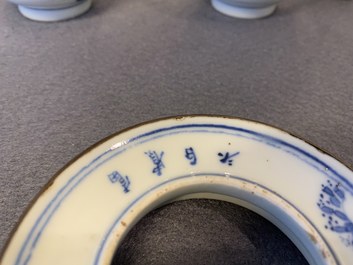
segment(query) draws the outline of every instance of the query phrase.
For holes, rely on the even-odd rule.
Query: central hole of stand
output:
[[[297,265],[309,264],[301,253],[285,234],[270,222],[257,214],[240,206],[228,202],[205,199],[193,199],[184,201],[177,201],[152,211],[137,223],[128,234],[116,252],[111,265],[158,264],[179,265],[217,264],[280,265],[286,264]]]

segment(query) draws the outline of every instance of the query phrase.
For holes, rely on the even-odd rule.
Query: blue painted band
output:
[[[147,139],[138,143],[140,144],[160,137],[167,136],[174,133],[171,131],[183,129],[198,128],[198,130],[190,131],[182,131],[185,133],[199,132],[216,133],[205,129],[219,129],[233,131],[247,134],[252,137],[245,137],[244,135],[236,134],[238,136],[252,139],[283,150],[282,148],[280,147],[285,147],[290,150],[284,150],[285,151],[305,162],[330,178],[337,178],[343,184],[348,187],[351,194],[353,193],[353,184],[323,161],[308,152],[282,140],[278,139],[274,137],[243,128],[217,124],[184,124],[186,125],[181,125],[162,128],[145,133],[132,138],[127,141],[127,144],[122,147],[124,149],[117,148],[118,152],[111,150],[106,151],[95,158],[88,164],[81,169],[74,175],[67,182],[57,193],[49,203],[38,218],[27,236],[15,261],[15,265],[27,265],[38,241],[43,231],[49,222],[50,219],[63,201],[76,187],[83,179],[87,177],[96,169],[112,158],[127,150],[129,144],[141,140],[150,136],[157,135],[151,139]],[[27,255],[23,261],[23,255],[31,240],[33,241],[30,245]],[[98,164],[97,162],[112,153],[114,154]],[[35,235],[34,234],[37,229],[40,225],[42,220],[44,222]],[[172,132],[167,134],[158,136],[159,133]],[[47,220],[43,220],[46,214],[48,214]],[[320,169],[316,164],[322,167],[326,170]],[[309,163],[309,160],[316,162],[314,163]],[[217,133],[224,133],[226,132],[220,131]],[[181,133],[183,132],[173,132],[175,133]],[[53,205],[56,201],[57,205]],[[73,182],[78,179],[76,183]],[[51,209],[50,213],[47,212]],[[305,158],[299,156],[301,155]]]
[[[158,189],[166,185],[185,179],[192,177],[197,177],[212,176],[225,178],[225,174],[221,174],[212,172],[206,172],[204,173],[197,173],[197,174],[181,176],[173,178],[157,185],[151,189],[147,190],[130,203],[121,214],[117,217],[113,223],[109,228],[105,234],[96,255],[93,265],[99,265],[99,261],[101,257],[103,249],[106,244],[109,237],[113,231],[117,226],[128,211],[146,196],[154,192]],[[315,230],[320,236],[325,243],[328,248],[333,255],[337,265],[340,264],[335,254],[332,250],[330,246],[322,235],[317,228],[308,217],[295,206],[283,197],[274,191],[262,185],[244,178],[239,177],[230,175],[227,175],[227,177],[244,182],[258,186],[259,188],[267,191],[267,193],[271,193],[285,202],[298,212]],[[197,192],[203,192],[202,190]]]

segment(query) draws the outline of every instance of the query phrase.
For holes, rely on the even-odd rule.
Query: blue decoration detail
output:
[[[343,205],[345,201],[346,197],[345,193],[343,189],[340,185],[340,183],[336,183],[334,184],[331,180],[327,180],[327,184],[322,186],[321,192],[319,198],[317,205],[321,209],[323,217],[327,219],[327,223],[324,228],[340,234],[340,237],[343,243],[347,246],[353,246],[353,222],[349,218],[344,212]]]
[[[228,164],[230,167],[233,163],[233,159],[231,158],[233,158],[240,154],[240,152],[238,152],[231,154],[228,152],[224,153],[226,154],[220,153],[218,153],[218,156],[221,157],[220,162],[226,164]]]
[[[189,178],[191,175],[182,175],[166,181],[157,185],[151,189],[146,191],[129,204],[127,208],[123,212],[118,215],[109,228],[106,232],[101,243],[96,255],[94,263],[91,265],[99,265],[103,250],[107,243],[109,237],[114,229],[121,221],[127,212],[137,204],[143,198],[148,194],[150,194],[154,191],[161,187],[175,182],[179,180]],[[303,217],[310,225],[314,226],[311,220],[294,205],[283,197],[272,190],[260,184],[241,177],[230,175],[229,178],[238,180],[256,185],[269,193],[275,194],[277,196],[297,211],[300,212]],[[193,177],[204,177],[205,175],[212,176],[210,175],[217,177],[224,178],[224,174],[220,174],[212,172],[201,172],[203,173],[192,174],[192,178]],[[323,238],[323,237],[319,231],[316,232]],[[328,245],[329,250],[332,252],[332,248]],[[336,262],[338,264],[337,258],[333,255]]]
[[[113,183],[119,182],[120,184],[123,188],[124,193],[128,193],[130,190],[129,191],[130,184],[130,180],[128,176],[123,177],[119,172],[115,171],[114,171],[108,175],[109,180]]]
[[[197,160],[196,153],[195,153],[193,148],[191,147],[187,148],[185,148],[185,156],[189,161],[190,159],[190,165],[195,165],[197,164]]]
[[[152,173],[156,174],[159,176],[163,175],[162,174],[162,168],[165,168],[165,166],[162,160],[164,153],[163,151],[158,155],[156,151],[147,151],[149,152],[145,152],[145,153],[152,161],[155,166],[152,171]]]
[[[340,183],[346,187],[348,193],[353,194],[353,183],[348,180],[343,174],[336,169],[309,152],[294,145],[275,137],[240,127],[218,124],[205,123],[203,124],[185,124],[161,128],[141,134],[127,140],[124,146],[131,143],[140,144],[159,138],[172,135],[184,133],[208,133],[221,134],[239,137],[262,143],[282,151],[304,162],[311,167],[331,179],[340,181]],[[71,176],[67,182],[61,187],[36,220],[22,245],[13,265],[26,265],[30,262],[32,255],[36,248],[37,243],[56,212],[67,197],[87,178],[91,176],[93,172],[109,161],[113,158],[118,156],[127,150],[126,146],[108,150],[98,155]]]

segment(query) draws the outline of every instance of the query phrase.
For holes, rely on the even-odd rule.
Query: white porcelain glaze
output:
[[[11,2],[17,4],[20,12],[23,16],[32,20],[44,22],[49,22],[60,21],[70,19],[78,16],[86,12],[90,8],[92,4],[92,0],[8,0]]]
[[[218,11],[226,15],[237,18],[248,19],[257,19],[266,17],[272,14],[275,10],[279,1],[280,0],[211,0],[212,6]]]
[[[215,198],[233,202],[251,209],[269,219],[291,238],[311,264],[350,264],[353,259],[352,221],[353,203],[353,173],[346,167],[331,157],[302,141],[280,130],[255,122],[230,118],[197,116],[173,118],[151,122],[122,132],[98,144],[60,172],[53,182],[40,196],[26,215],[14,234],[0,262],[1,265],[57,265],[61,264],[86,265],[109,264],[116,248],[132,226],[151,210],[170,201],[191,198]]]

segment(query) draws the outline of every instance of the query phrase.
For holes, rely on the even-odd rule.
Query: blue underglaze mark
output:
[[[340,182],[342,187],[344,186],[349,194],[353,195],[353,183],[330,166],[318,158],[307,151],[275,137],[239,127],[230,126],[219,124],[186,124],[162,128],[145,133],[129,139],[125,143],[123,148],[116,148],[117,152],[113,149],[108,150],[96,157],[69,179],[67,183],[61,187],[36,220],[26,238],[16,258],[15,264],[18,265],[28,263],[36,246],[37,241],[46,227],[50,220],[66,197],[86,178],[94,171],[108,161],[129,149],[135,146],[152,140],[171,135],[183,133],[208,133],[229,135],[243,138],[259,142],[283,151],[304,162],[329,178]],[[105,158],[102,162],[98,161],[109,155],[107,154],[112,154],[107,158]]]
[[[144,153],[150,158],[153,163],[155,167],[153,168],[152,173],[157,174],[155,175],[161,176],[162,174],[162,168],[165,168],[165,166],[162,160],[164,155],[164,154],[163,150],[159,155],[156,151],[149,151]]]
[[[124,193],[128,193],[130,190],[129,191],[130,184],[130,180],[128,176],[123,177],[119,172],[115,171],[114,171],[108,175],[108,177],[111,183],[114,183],[119,182],[123,189]]]
[[[327,221],[325,228],[339,234],[342,241],[346,246],[353,246],[353,223],[345,213],[344,205],[346,198],[345,192],[341,186],[340,188],[340,183],[334,183],[330,180],[327,180],[327,182],[324,186],[323,184],[317,205],[321,209],[322,215]]]
[[[190,159],[190,165],[195,165],[197,164],[197,160],[196,153],[195,153],[193,148],[191,147],[187,148],[185,148],[185,156],[189,161]]]
[[[222,158],[219,161],[224,164],[229,164],[227,165],[232,166],[233,164],[233,159],[231,158],[233,158],[240,154],[240,152],[238,152],[231,154],[228,152],[224,153],[224,154],[220,152],[219,154],[218,152],[218,156]]]

